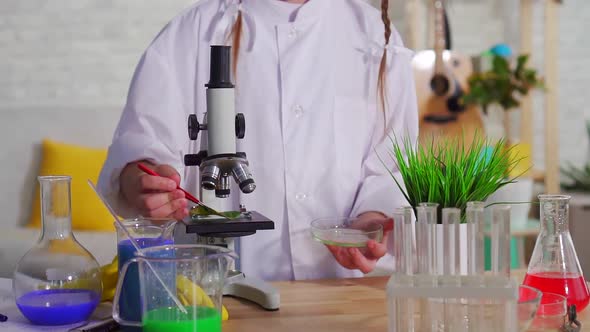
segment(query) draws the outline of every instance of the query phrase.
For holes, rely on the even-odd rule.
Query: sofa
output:
[[[40,229],[27,227],[33,208],[35,196],[39,194],[36,184],[42,159],[41,142],[45,139],[97,148],[106,149],[110,142],[115,128],[120,116],[120,109],[113,108],[109,110],[49,108],[40,107],[36,109],[4,109],[0,108],[0,137],[2,144],[0,151],[0,163],[2,167],[0,179],[3,189],[0,193],[0,206],[3,212],[0,222],[0,277],[10,278],[19,260],[36,242],[40,236]],[[82,245],[94,255],[101,265],[111,262],[116,253],[116,235],[115,231],[74,230],[74,236]],[[108,224],[113,220],[106,220]]]

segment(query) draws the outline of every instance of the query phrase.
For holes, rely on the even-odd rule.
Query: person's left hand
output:
[[[347,248],[336,246],[326,245],[339,264],[346,268],[353,270],[357,269],[366,274],[374,270],[376,266],[377,261],[387,253],[387,240],[392,229],[391,225],[393,220],[378,212],[367,212],[358,216],[358,223],[371,222],[378,222],[382,223],[384,227],[383,238],[380,243],[373,240],[368,241],[366,250],[361,251],[359,248]],[[389,223],[389,227],[386,227]]]

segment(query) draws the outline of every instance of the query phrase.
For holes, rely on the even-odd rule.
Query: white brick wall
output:
[[[153,37],[172,16],[193,2],[189,0],[1,0],[0,4],[0,112],[44,108],[48,110],[61,108],[102,109],[118,112],[123,104],[133,70],[142,52]],[[561,13],[561,34],[559,47],[561,56],[560,69],[560,159],[580,163],[585,162],[587,141],[582,120],[590,115],[590,108],[585,100],[590,82],[590,35],[586,32],[590,21],[590,3],[586,0],[566,0]],[[455,47],[465,52],[476,52],[503,38],[501,14],[490,5],[500,0],[454,0],[452,16]],[[403,1],[392,1],[392,15],[403,33]],[[542,154],[542,117],[535,125],[539,128],[536,150]],[[535,60],[540,64],[541,54],[536,54]],[[537,163],[542,164],[542,155],[538,154]],[[538,39],[536,45],[541,50],[542,44]],[[495,18],[486,19],[490,12]]]
[[[100,107],[105,105],[119,106],[123,103],[131,76],[143,50],[153,37],[169,19],[193,1],[187,0],[63,0],[56,1],[37,0],[2,0],[0,5],[0,103],[3,108],[26,108],[34,106],[52,107],[73,106]]]

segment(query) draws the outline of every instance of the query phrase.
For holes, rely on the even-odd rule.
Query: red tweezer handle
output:
[[[197,204],[202,204],[198,199],[179,186],[177,186],[177,189],[182,191],[185,194],[186,198],[192,201]],[[138,165],[139,169],[140,169],[150,175],[155,176],[161,176],[141,163],[136,164]]]

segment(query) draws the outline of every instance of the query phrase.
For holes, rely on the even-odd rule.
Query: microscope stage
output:
[[[270,230],[274,229],[274,222],[255,211],[248,211],[238,218],[232,220],[216,216],[208,216],[204,217],[198,216],[184,218],[183,222],[186,226],[186,233],[194,233],[203,237],[216,237],[221,238],[247,236],[255,233],[259,230]]]

